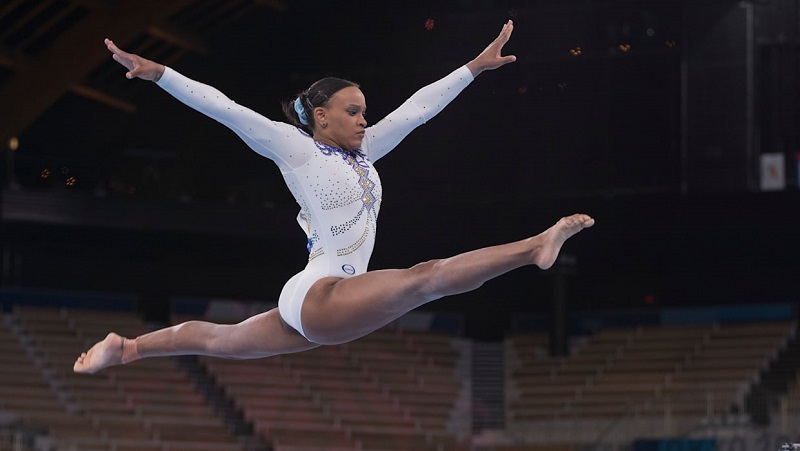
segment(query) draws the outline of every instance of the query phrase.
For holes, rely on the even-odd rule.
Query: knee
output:
[[[413,273],[414,277],[420,280],[423,280],[428,278],[432,278],[433,274],[437,269],[437,265],[442,261],[438,259],[435,259],[424,262],[418,263],[407,270]]]
[[[443,285],[445,281],[440,275],[444,260],[439,259],[435,259],[419,263],[409,269],[415,282],[415,287],[418,293],[427,297],[429,296],[440,297],[440,293],[447,291]]]

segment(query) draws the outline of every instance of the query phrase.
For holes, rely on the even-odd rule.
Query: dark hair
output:
[[[301,92],[294,98],[283,103],[282,107],[285,115],[292,124],[313,135],[314,121],[313,112],[314,108],[327,106],[331,97],[340,90],[347,87],[359,87],[358,84],[348,80],[332,77],[326,77],[315,82],[307,89]],[[305,110],[308,121],[308,125],[302,124],[294,107],[295,99],[299,98]]]

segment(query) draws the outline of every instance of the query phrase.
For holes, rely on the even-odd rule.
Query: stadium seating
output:
[[[26,393],[36,392],[37,396],[3,398],[6,405],[24,413],[27,422],[47,428],[50,440],[60,449],[100,450],[119,449],[143,450],[186,449],[241,450],[236,437],[231,434],[173,359],[147,359],[119,368],[112,368],[95,375],[81,375],[72,373],[72,365],[79,354],[112,330],[128,336],[136,336],[148,331],[147,326],[132,313],[121,313],[26,307],[15,307],[14,314],[21,333],[28,342],[27,348],[22,347],[15,355],[33,354],[34,368],[27,366],[31,381],[36,381]],[[22,372],[26,367],[23,362],[19,367]]]
[[[204,359],[210,372],[215,375],[253,423],[256,429],[281,449],[330,446],[339,449],[405,450],[410,449],[460,449],[465,446],[446,428],[464,381],[455,378],[454,371],[458,356],[449,344],[449,338],[430,334],[416,334],[388,328],[346,345],[322,347],[306,352],[253,361],[233,361],[209,358]]]
[[[625,424],[641,424],[643,436],[653,432],[652,425],[657,424],[694,424],[741,409],[746,391],[794,333],[795,325],[789,321],[776,323],[752,323],[692,326],[633,327],[603,330],[577,343],[569,357],[549,357],[546,351],[547,338],[542,335],[523,335],[509,338],[506,348],[512,354],[508,397],[510,430],[538,430],[557,423],[580,427],[580,431],[593,439],[614,428],[622,418],[628,419]]]
[[[546,334],[515,335],[507,339],[507,430],[529,445],[495,446],[496,450],[532,449],[570,451],[626,424],[629,439],[668,425],[676,432],[741,409],[746,392],[795,332],[794,322],[612,328],[575,340],[569,357],[550,357]],[[199,358],[201,365],[252,425],[254,431],[279,451],[336,450],[470,450],[469,436],[459,434],[453,424],[469,381],[456,370],[462,359],[449,336],[388,327],[346,345],[322,347],[306,352],[250,361]],[[111,330],[133,337],[150,329],[136,314],[17,306],[0,323],[0,413],[16,415],[24,426],[43,429],[57,450],[247,450],[240,437],[232,433],[175,358],[147,359],[91,375],[75,375],[71,369],[76,356]],[[800,417],[800,382],[781,405],[782,413]],[[0,442],[0,451],[12,448],[7,434]]]

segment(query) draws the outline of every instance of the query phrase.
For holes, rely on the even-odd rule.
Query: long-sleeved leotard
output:
[[[157,84],[185,104],[229,127],[254,151],[272,160],[278,165],[287,185],[300,207],[298,222],[308,237],[309,262],[305,269],[290,279],[282,290],[278,303],[281,316],[288,324],[305,336],[300,319],[303,300],[311,284],[324,277],[350,277],[366,272],[375,241],[376,223],[382,197],[381,183],[372,163],[387,154],[411,131],[437,114],[473,80],[471,72],[464,65],[444,78],[419,90],[397,109],[375,125],[367,128],[360,152],[350,153],[318,142],[295,126],[270,120],[251,110],[236,103],[215,88],[190,79],[167,67]]]

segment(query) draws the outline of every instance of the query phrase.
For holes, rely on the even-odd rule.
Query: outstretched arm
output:
[[[283,171],[306,163],[306,158],[302,152],[297,152],[292,148],[298,141],[291,139],[302,135],[292,126],[284,123],[272,121],[253,111],[236,103],[214,87],[193,80],[164,65],[120,49],[109,39],[105,39],[105,44],[115,60],[129,70],[126,74],[127,79],[138,78],[155,82],[164,90],[188,106],[230,128],[254,151],[275,161]]]
[[[500,34],[474,59],[445,77],[421,89],[411,96],[406,102],[375,125],[368,128],[362,147],[372,161],[378,160],[389,152],[414,129],[429,120],[441,111],[479,74],[486,70],[492,70],[517,60],[514,55],[502,56],[502,48],[508,41],[513,31],[513,22],[509,20],[502,28]]]

